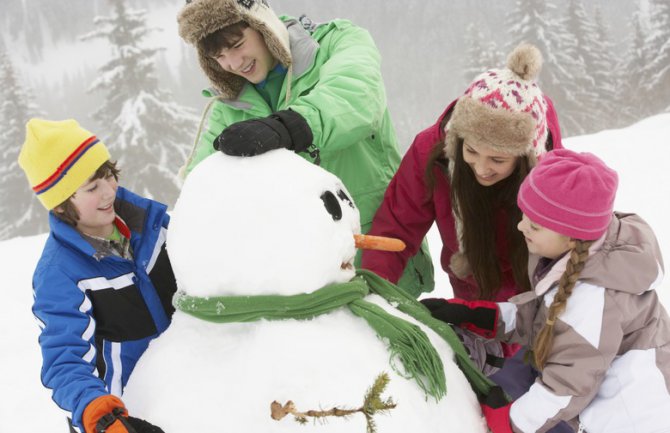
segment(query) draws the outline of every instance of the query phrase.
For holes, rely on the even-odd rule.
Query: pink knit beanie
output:
[[[518,206],[531,221],[556,232],[579,240],[596,240],[606,232],[612,217],[614,201],[618,184],[618,174],[592,153],[579,153],[566,149],[557,149],[547,154],[530,173],[521,185],[517,199]]]

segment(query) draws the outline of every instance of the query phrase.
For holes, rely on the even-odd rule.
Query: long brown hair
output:
[[[574,240],[575,244],[574,248],[569,252],[570,256],[566,266],[566,269],[559,280],[557,292],[548,310],[546,321],[536,338],[533,345],[533,356],[536,367],[541,370],[545,366],[548,355],[553,345],[553,334],[555,322],[558,316],[565,310],[567,301],[571,294],[588,257],[588,250],[594,241],[590,241]]]
[[[522,234],[518,231],[517,226],[522,214],[516,203],[516,198],[520,185],[530,170],[530,164],[527,157],[519,157],[515,171],[507,178],[487,187],[479,185],[471,169],[463,159],[463,140],[459,136],[457,144],[450,190],[452,206],[455,214],[462,222],[462,239],[464,252],[478,286],[480,299],[492,299],[501,286],[502,280],[502,273],[496,247],[495,213],[499,210],[504,210],[507,215],[506,233],[509,257],[515,282],[522,291],[531,290],[528,275],[528,251]],[[424,175],[430,194],[434,194],[435,180],[434,166],[442,167],[444,175],[448,177],[447,170],[448,162],[444,153],[444,142],[441,140],[433,146]]]

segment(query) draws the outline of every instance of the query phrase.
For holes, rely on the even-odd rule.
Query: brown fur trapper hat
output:
[[[285,26],[270,7],[266,0],[192,0],[185,5],[178,15],[179,34],[186,42],[195,46],[197,50],[201,67],[214,87],[220,92],[222,97],[226,99],[236,99],[246,82],[244,78],[224,71],[215,60],[205,55],[200,42],[209,34],[244,20],[249,26],[262,34],[270,52],[279,62],[288,68],[292,67],[288,32]]]
[[[544,152],[548,132],[546,117],[547,106],[542,92],[534,80],[540,72],[542,64],[542,56],[539,50],[533,45],[522,43],[508,56],[506,69],[490,69],[476,77],[456,104],[447,127],[445,150],[446,156],[451,160],[455,155],[457,139],[471,139],[475,144],[489,146],[492,150],[516,156],[527,155],[532,167],[535,163],[538,155]]]

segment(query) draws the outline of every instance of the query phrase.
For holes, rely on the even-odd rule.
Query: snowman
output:
[[[432,432],[474,433],[487,431],[474,391],[454,359],[454,351],[439,334],[397,307],[404,302],[377,294],[356,292],[366,285],[353,266],[360,226],[358,210],[339,178],[283,148],[251,158],[230,157],[217,152],[199,164],[187,178],[172,215],[167,244],[179,289],[173,321],[167,331],[152,343],[136,367],[122,397],[133,415],[150,421],[169,433],[267,432],[288,433],[365,433],[371,426],[369,416],[351,410],[348,416],[330,416],[339,411],[361,407],[376,379],[388,377],[380,399],[390,404],[371,420],[378,433]],[[393,332],[385,333],[379,321],[414,331],[413,339],[426,342],[409,347]],[[304,417],[308,410],[331,414],[325,417]],[[338,299],[351,295],[353,302]],[[302,418],[287,408],[303,414]]]

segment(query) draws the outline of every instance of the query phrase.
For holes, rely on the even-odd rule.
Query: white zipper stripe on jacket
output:
[[[89,349],[85,355],[83,356],[83,360],[89,363],[94,359],[96,352],[95,344],[90,342],[94,335],[96,327],[95,319],[89,314],[92,308],[92,304],[84,291],[83,296],[83,300],[79,307],[79,311],[87,315],[89,320],[87,327],[82,334],[81,337],[84,341],[89,342]],[[97,368],[96,371],[97,374]]]
[[[117,342],[111,342],[111,359],[113,371],[110,387],[110,393],[120,398],[122,394],[122,375],[121,348],[121,343]]]
[[[167,230],[162,226],[160,231],[158,239],[154,246],[154,250],[153,251],[150,259],[147,265],[146,270],[147,274],[150,273],[154,266],[157,259],[166,240]]]
[[[112,288],[116,290],[122,289],[130,286],[134,284],[133,281],[134,273],[131,272],[112,279],[108,279],[104,277],[97,277],[91,279],[81,280],[78,284],[79,289],[83,292],[87,290],[96,291]]]

